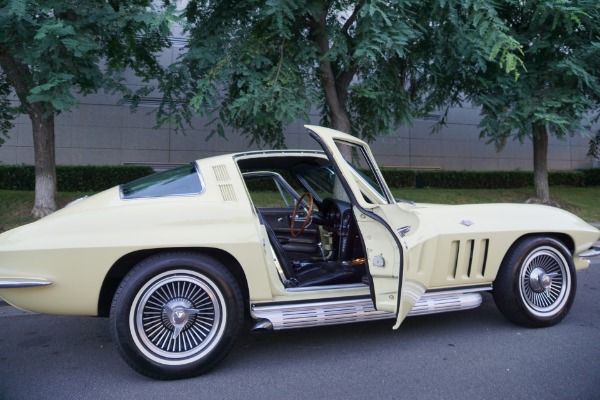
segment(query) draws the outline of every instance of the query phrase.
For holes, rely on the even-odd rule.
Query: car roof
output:
[[[278,169],[291,169],[306,166],[321,166],[329,163],[329,162],[323,151],[309,150],[270,150],[266,151],[255,151],[235,154],[233,157],[241,170],[254,170],[267,168]]]

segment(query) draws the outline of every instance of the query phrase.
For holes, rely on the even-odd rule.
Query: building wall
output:
[[[154,129],[155,119],[151,112],[157,109],[150,107],[140,107],[136,113],[131,114],[128,106],[118,104],[119,98],[104,94],[96,94],[82,98],[79,106],[71,112],[60,114],[55,120],[57,164],[70,165],[109,165],[129,163],[178,164],[213,155],[259,148],[248,144],[249,140],[232,132],[226,132],[228,140],[216,136],[207,141],[211,128],[206,127],[207,120],[194,121],[194,129],[187,129],[185,134],[177,133],[170,127]],[[503,151],[497,153],[493,145],[487,145],[484,139],[479,139],[479,113],[477,109],[465,107],[450,110],[448,124],[440,133],[432,134],[431,129],[435,121],[416,120],[413,125],[400,128],[395,134],[381,138],[371,145],[379,165],[406,168],[430,168],[450,170],[532,170],[532,143],[509,142]],[[551,170],[565,170],[597,166],[586,155],[588,148],[589,138],[577,136],[561,141],[551,137],[547,162]],[[0,164],[34,164],[31,124],[27,116],[19,116],[9,138],[0,148]],[[317,148],[316,143],[307,135],[302,120],[287,126],[285,133],[287,148]],[[172,39],[173,46],[162,53],[160,61],[162,65],[171,65],[182,52],[187,41],[179,28],[175,28]],[[145,84],[130,71],[125,77],[128,86],[134,88]],[[311,115],[311,124],[318,124],[319,116]]]
[[[132,115],[127,106],[117,104],[118,99],[107,95],[98,94],[83,98],[80,107],[56,117],[56,132],[57,164],[72,165],[109,165],[129,163],[176,164],[213,155],[259,148],[248,144],[249,140],[230,131],[226,132],[228,140],[216,136],[206,141],[210,128],[205,126],[206,120],[195,121],[193,129],[186,130],[185,134],[177,133],[170,127],[155,129],[154,108],[142,107]],[[478,110],[473,108],[451,109],[448,126],[438,133],[432,134],[431,128],[435,121],[416,120],[412,126],[402,127],[393,135],[383,137],[372,144],[373,151],[380,165],[405,168],[430,168],[450,170],[532,170],[532,146],[530,142],[509,142],[503,151],[497,153],[493,145],[487,145],[484,139],[480,139],[477,125],[479,121]],[[553,170],[564,170],[593,167],[592,160],[586,158],[589,138],[577,136],[561,141],[551,137],[549,148],[549,168]],[[34,164],[31,124],[27,116],[19,116],[8,140],[0,148],[0,164]],[[316,148],[316,144],[307,134],[302,122],[298,121],[287,127],[285,135],[288,148]],[[319,119],[317,115],[311,115],[311,123],[316,124]]]

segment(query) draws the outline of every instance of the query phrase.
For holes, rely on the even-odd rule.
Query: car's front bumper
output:
[[[590,249],[583,252],[579,253],[579,257],[586,259],[588,259],[600,256],[600,247],[596,246],[594,246],[590,248]]]

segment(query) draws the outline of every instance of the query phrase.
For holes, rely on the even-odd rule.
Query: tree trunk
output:
[[[35,202],[31,213],[38,218],[48,215],[56,210],[56,181],[54,115],[50,107],[45,107],[43,103],[30,103],[27,98],[33,85],[33,76],[28,66],[22,63],[13,57],[7,52],[0,51],[0,66],[4,71],[9,82],[20,101],[22,107],[31,119],[34,145],[35,171],[36,180],[35,189]]]
[[[346,109],[346,100],[348,91],[348,87],[357,69],[352,69],[345,74],[341,74],[336,81],[333,67],[327,56],[329,49],[329,39],[327,33],[327,10],[325,7],[322,13],[314,22],[314,39],[319,49],[322,59],[319,63],[319,76],[329,111],[329,115],[332,126],[332,128],[345,133],[351,133],[351,124],[350,117]],[[349,148],[347,152],[345,148],[342,154],[346,159],[351,160],[353,154],[348,154]]]
[[[537,124],[533,126],[533,146],[534,154],[533,158],[534,168],[534,188],[535,192],[534,196],[540,203],[550,203],[550,198],[548,178],[547,158],[548,146],[548,134],[546,126],[542,124]]]
[[[34,148],[35,166],[35,201],[32,213],[34,216],[40,218],[49,214],[56,210],[56,186],[55,145],[54,115],[46,115],[35,112],[29,115],[32,122]]]

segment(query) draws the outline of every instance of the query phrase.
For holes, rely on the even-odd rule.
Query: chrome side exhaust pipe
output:
[[[252,332],[262,332],[266,331],[350,323],[395,318],[395,313],[375,310],[372,301],[368,298],[350,300],[315,302],[275,305],[253,305],[251,311],[252,315],[257,321],[251,329]],[[478,307],[482,302],[482,297],[480,293],[474,292],[447,291],[443,292],[426,293],[422,296],[407,316],[424,315],[445,312],[465,310]]]

